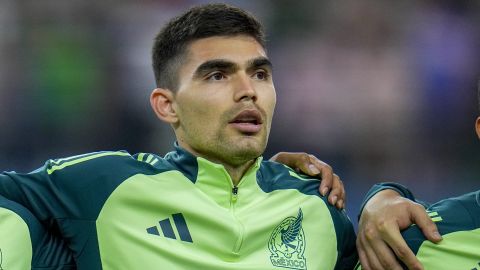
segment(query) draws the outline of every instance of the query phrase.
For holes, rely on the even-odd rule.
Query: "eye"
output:
[[[222,80],[226,78],[226,76],[220,72],[216,72],[210,75],[206,78],[207,80],[218,81]]]
[[[266,80],[269,76],[269,75],[266,71],[262,70],[258,70],[260,71],[255,72],[253,76],[255,79],[260,80]]]

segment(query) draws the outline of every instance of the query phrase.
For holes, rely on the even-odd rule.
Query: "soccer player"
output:
[[[364,269],[426,269],[446,270],[455,269],[476,270],[480,268],[480,190],[465,194],[457,197],[445,199],[430,205],[415,202],[415,198],[411,191],[399,184],[393,183],[382,183],[374,186],[367,194],[359,224],[359,233],[357,243],[362,264]],[[480,115],[476,120],[475,126],[477,135],[480,139]],[[394,254],[404,263],[403,268],[395,258]],[[478,94],[478,101],[480,110],[480,84]],[[414,223],[418,226],[410,226]]]
[[[150,96],[151,105],[159,119],[171,125],[176,135],[175,149],[164,157],[149,153],[140,153],[133,156],[125,152],[100,152],[49,161],[41,168],[29,174],[5,173],[0,175],[0,194],[24,205],[43,223],[52,224],[66,240],[74,254],[79,269],[352,269],[357,259],[354,228],[344,212],[327,203],[327,199],[319,193],[319,181],[298,173],[282,164],[262,160],[270,129],[276,98],[272,77],[272,65],[266,53],[262,26],[255,18],[243,10],[223,4],[210,4],[193,8],[171,20],[156,37],[153,48],[153,65],[157,86]]]
[[[42,226],[30,212],[22,206],[14,202],[8,200],[1,196],[0,197],[0,269],[11,270],[40,269],[75,269],[75,264],[72,255],[62,240],[46,232]]]

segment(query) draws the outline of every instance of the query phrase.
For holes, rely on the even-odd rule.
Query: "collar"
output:
[[[257,183],[257,173],[264,157],[258,157],[250,168],[246,172],[239,182],[238,187],[238,195],[234,195],[232,191],[234,187],[232,179],[223,165],[212,162],[204,158],[195,156],[186,150],[179,146],[178,142],[174,142],[175,151],[169,153],[164,157],[184,174],[188,179],[194,183],[196,187],[220,205],[227,208],[231,206],[232,200],[236,201],[238,196],[238,201],[244,200],[249,201],[248,197],[254,194],[254,191],[259,189]]]

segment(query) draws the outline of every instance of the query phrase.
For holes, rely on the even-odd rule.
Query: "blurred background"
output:
[[[463,0],[347,1],[238,0],[226,2],[249,10],[265,24],[268,36],[268,51],[273,63],[278,102],[266,158],[279,151],[305,151],[314,154],[331,165],[344,182],[348,193],[347,209],[354,223],[364,194],[377,181],[397,181],[410,187],[418,197],[430,202],[478,189],[480,185],[480,144],[474,132],[474,122],[478,112],[476,86],[480,73],[480,2]],[[152,39],[166,21],[191,6],[208,1],[166,0],[135,1],[131,0],[0,0],[0,170],[30,171],[40,166],[48,159],[68,156],[91,151],[124,149],[130,152],[154,152],[162,155],[171,150],[174,137],[170,127],[157,120],[150,108],[148,97],[154,85],[150,56]]]

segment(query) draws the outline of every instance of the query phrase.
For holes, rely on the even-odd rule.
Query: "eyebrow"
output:
[[[205,62],[198,66],[194,73],[194,77],[198,78],[202,77],[210,72],[220,70],[227,73],[233,73],[239,69],[240,69],[239,65],[231,61],[224,59],[214,59]],[[264,57],[259,57],[252,59],[247,62],[247,70],[249,71],[257,69],[261,67],[266,67],[272,70],[272,64],[268,58]]]
[[[197,68],[194,73],[194,77],[203,77],[204,75],[217,70],[221,70],[228,73],[232,73],[237,70],[239,69],[238,65],[230,61],[223,59],[213,59],[215,60],[210,60],[203,63],[199,66]]]
[[[272,71],[273,67],[273,66],[271,62],[268,58],[264,57],[259,57],[248,61],[247,68],[247,70],[253,70],[257,69],[261,67],[265,67]]]

